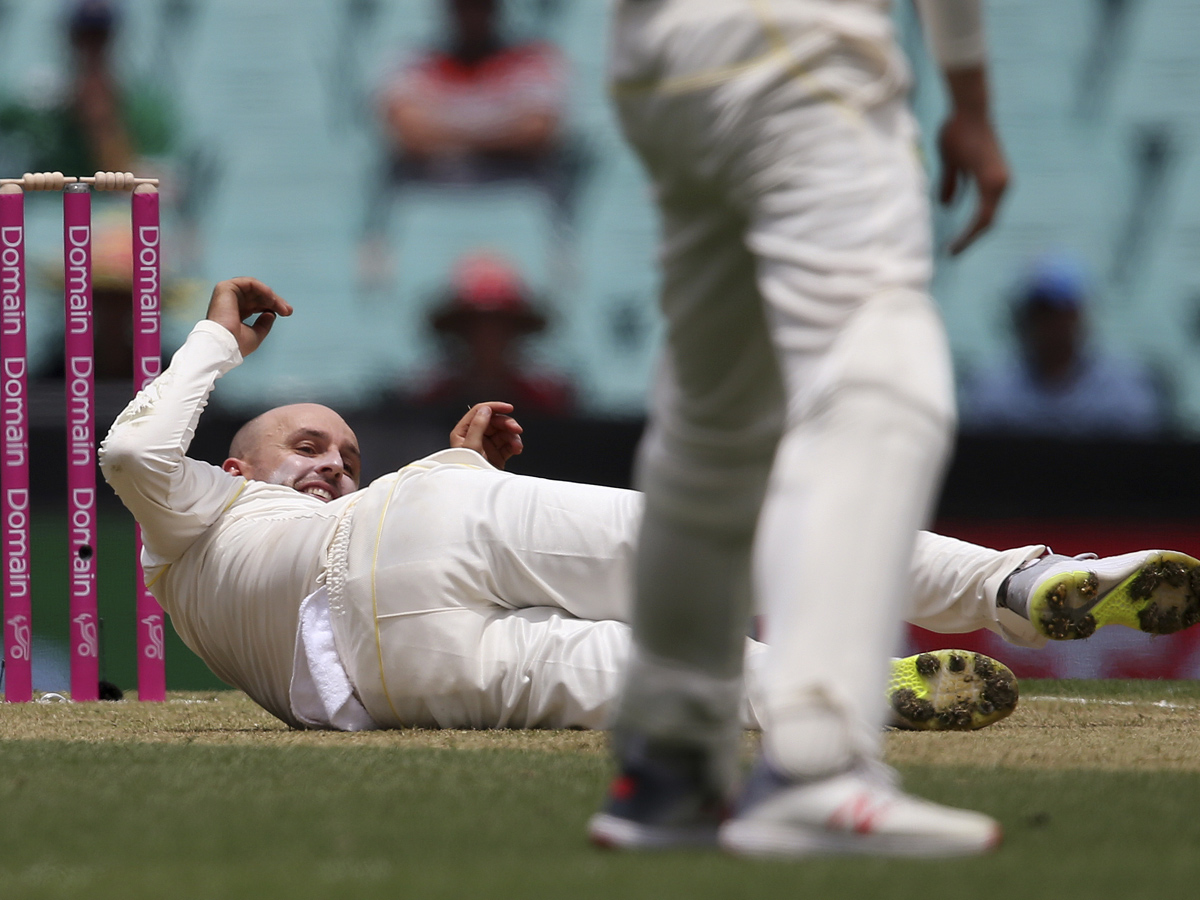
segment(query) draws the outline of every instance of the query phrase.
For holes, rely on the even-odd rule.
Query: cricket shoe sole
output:
[[[1096,559],[1069,559],[1053,562],[1029,595],[1029,619],[1040,633],[1052,640],[1071,640],[1089,638],[1100,626],[1121,625],[1155,635],[1171,634],[1200,623],[1200,561],[1179,552],[1153,550]]]
[[[974,730],[988,726],[1010,715],[1017,706],[1019,691],[1016,678],[1005,665],[985,655],[961,650],[939,650],[893,660],[887,694],[891,713],[890,726],[912,730]]]
[[[991,851],[1003,841],[1000,825],[984,814],[942,806],[901,792],[893,780],[865,767],[816,781],[792,783],[770,771],[761,760],[744,791],[745,808],[720,827],[720,845],[726,850],[738,856],[799,858],[826,855],[861,855],[928,858],[976,855]]]

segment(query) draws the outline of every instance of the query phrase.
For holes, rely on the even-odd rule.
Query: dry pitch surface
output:
[[[945,766],[1200,772],[1200,689],[1190,683],[1097,683],[1025,682],[1019,707],[1009,719],[975,733],[890,732],[886,737],[887,758],[892,765]],[[602,733],[578,731],[441,731],[418,729],[352,734],[292,730],[236,691],[206,693],[174,693],[164,704],[143,704],[130,700],[113,703],[73,704],[55,701],[5,706],[0,712],[0,738],[14,740],[234,745],[269,747],[348,747],[539,750],[603,755],[606,746]]]

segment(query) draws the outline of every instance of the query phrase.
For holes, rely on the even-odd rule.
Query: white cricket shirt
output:
[[[301,603],[322,584],[328,545],[340,518],[354,494],[326,503],[288,487],[249,480],[185,456],[215,380],[242,362],[235,339],[223,326],[203,320],[197,324],[164,373],[138,395],[121,414],[98,450],[103,475],[144,529],[143,563],[148,583],[184,642],[223,680],[240,689],[275,716],[297,727],[304,727],[292,712],[289,696]]]

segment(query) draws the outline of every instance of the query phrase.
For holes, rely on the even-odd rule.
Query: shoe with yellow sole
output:
[[[914,730],[974,730],[988,726],[1008,716],[1016,708],[1019,694],[1016,678],[1005,665],[982,654],[960,650],[939,650],[892,661],[887,693],[893,727]]]
[[[1051,554],[1026,564],[1008,577],[1001,588],[998,605],[1011,609],[1029,620],[1039,633],[1054,641],[1089,638],[1100,626],[1121,625],[1151,634],[1170,634],[1200,623],[1200,560],[1175,551],[1149,550],[1102,558],[1091,555],[1072,557]]]

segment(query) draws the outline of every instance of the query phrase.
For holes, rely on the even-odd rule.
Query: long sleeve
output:
[[[204,320],[196,325],[166,371],[136,396],[116,420],[98,451],[103,475],[143,528],[146,567],[160,566],[174,562],[211,526],[245,486],[245,479],[186,456],[199,419],[216,380],[242,361],[234,338],[223,326]]]

